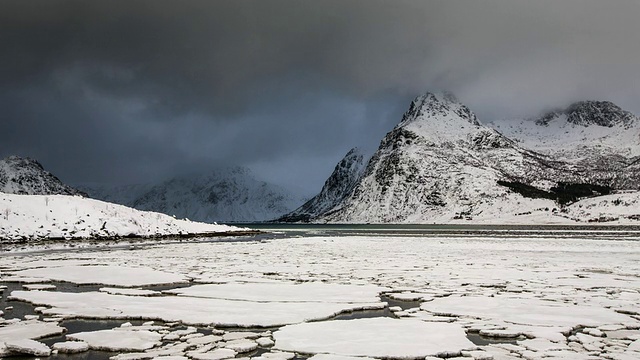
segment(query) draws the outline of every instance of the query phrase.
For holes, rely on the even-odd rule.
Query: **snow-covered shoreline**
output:
[[[76,196],[60,195],[17,195],[0,193],[0,243],[27,243],[45,241],[79,240],[83,239],[98,240],[111,240],[131,238],[144,239],[158,239],[230,235],[252,233],[251,229],[225,225],[194,222],[175,218],[167,215],[154,212],[141,211],[124,206]]]

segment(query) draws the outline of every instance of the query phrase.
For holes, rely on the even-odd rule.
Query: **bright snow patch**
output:
[[[432,323],[415,320],[400,320],[388,318],[365,319],[319,322],[289,325],[274,333],[276,343],[275,348],[282,350],[314,354],[321,353],[326,353],[349,356],[366,356],[382,358],[396,358],[400,359],[415,358],[423,358],[430,355],[447,354],[455,354],[463,350],[477,347],[466,338],[465,332],[459,324],[441,323]]]

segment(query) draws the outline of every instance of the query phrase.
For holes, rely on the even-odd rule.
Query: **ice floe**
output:
[[[55,323],[36,321],[38,320],[30,320],[28,321],[21,321],[12,323],[7,325],[5,324],[0,327],[0,339],[38,339],[50,336],[61,334],[66,330]]]
[[[221,348],[222,349],[216,349],[209,352],[200,353],[192,352],[189,355],[192,359],[197,360],[221,360],[226,359],[233,358],[238,354],[234,350]]]
[[[23,288],[27,290],[55,290],[56,288],[56,286],[52,284],[27,284],[23,285]]]
[[[233,350],[239,353],[244,353],[252,351],[258,348],[258,343],[252,340],[246,339],[240,339],[236,340],[230,341],[223,345],[224,348]]]
[[[313,356],[312,356],[307,360],[373,360],[373,358],[365,357],[356,357],[339,355],[331,354],[318,354]]]
[[[89,346],[86,342],[80,341],[66,341],[62,342],[54,343],[52,347],[55,351],[56,350],[61,353],[75,353],[84,352],[89,350]]]
[[[297,323],[305,321],[326,319],[342,312],[363,309],[384,309],[385,303],[292,303],[237,301],[217,299],[197,298],[182,296],[154,297],[136,297],[120,295],[111,295],[99,292],[73,293],[21,291],[12,291],[11,299],[27,301],[37,305],[45,305],[51,307],[42,313],[54,316],[123,319],[134,318],[161,319],[167,322],[179,321],[186,324],[199,325],[214,325],[248,327],[269,327]]]
[[[189,281],[185,277],[177,274],[154,270],[149,268],[139,267],[111,266],[65,266],[61,267],[51,267],[28,269],[17,272],[14,275],[27,278],[38,278],[50,280],[63,281],[79,284],[99,284],[128,287],[161,284],[168,284]]]
[[[169,293],[190,296],[234,300],[269,302],[319,302],[342,303],[372,303],[380,301],[379,293],[389,289],[376,286],[331,284],[319,282],[310,282],[298,284],[292,283],[279,283],[272,282],[251,284],[241,283],[232,283],[197,285],[165,291]]]
[[[437,315],[452,316],[465,316],[477,318],[494,319],[510,323],[524,325],[577,327],[582,326],[597,326],[607,324],[637,323],[640,327],[640,322],[635,321],[627,316],[617,313],[612,310],[599,307],[569,304],[558,302],[546,301],[535,298],[509,295],[501,295],[492,297],[466,296],[455,296],[436,299],[422,304],[421,309]]]
[[[29,339],[8,339],[4,341],[4,345],[9,354],[23,354],[37,356],[49,356],[52,350],[46,345],[38,341],[33,340]]]
[[[139,351],[149,349],[161,344],[161,335],[156,332],[134,329],[131,326],[126,328],[119,328],[107,330],[103,330],[88,332],[84,332],[72,334],[68,334],[67,338],[71,340],[82,341],[87,343],[91,349],[97,350],[116,351]]]
[[[416,320],[403,320],[387,318],[362,319],[306,323],[286,326],[274,333],[275,343],[275,348],[281,350],[299,352],[311,354],[326,353],[349,356],[365,356],[381,358],[395,358],[402,359],[454,354],[458,354],[463,350],[475,349],[476,345],[469,341],[463,328],[459,324],[443,323],[432,323]]]
[[[99,289],[99,291],[114,295],[118,295],[141,296],[155,296],[163,294],[158,291],[143,289],[118,288],[104,287]]]

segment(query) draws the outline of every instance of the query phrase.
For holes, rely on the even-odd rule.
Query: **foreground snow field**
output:
[[[71,332],[50,348],[72,351],[111,350],[122,352],[115,359],[175,358],[180,359],[219,359],[238,357],[287,360],[295,356],[324,360],[338,360],[375,358],[420,359],[435,357],[461,357],[479,359],[640,359],[640,242],[636,236],[619,240],[596,240],[599,234],[589,236],[562,235],[506,237],[482,236],[453,237],[373,236],[309,237],[237,242],[209,242],[174,244],[105,251],[47,252],[0,256],[0,282],[14,303],[29,302],[35,305],[41,320],[3,308],[5,320],[0,320],[0,354],[45,350],[40,342],[25,341],[58,334],[69,318],[120,319],[124,325],[93,331]],[[28,290],[16,282],[57,285],[56,290]],[[128,324],[128,319],[152,320],[156,323]],[[70,288],[68,283],[100,285]]]
[[[150,237],[176,235],[226,233],[248,230],[224,225],[199,223],[186,220],[179,220],[164,214],[137,210],[123,206],[77,196],[61,195],[17,195],[0,193],[0,240],[28,240],[94,238],[114,238],[131,236],[142,237]]]

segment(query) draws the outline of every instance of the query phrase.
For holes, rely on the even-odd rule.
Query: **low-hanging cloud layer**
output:
[[[178,173],[210,169],[225,163],[249,166],[263,178],[287,184],[297,184],[309,192],[318,189],[337,161],[354,145],[375,148],[381,137],[397,123],[412,98],[428,90],[451,90],[484,120],[528,116],[584,98],[612,100],[628,110],[640,114],[640,42],[636,41],[640,30],[640,1],[565,0],[405,1],[359,0],[320,1],[240,0],[219,1],[115,0],[109,1],[9,0],[0,2],[0,155],[18,154],[35,157],[64,180],[71,182],[149,182]]]

